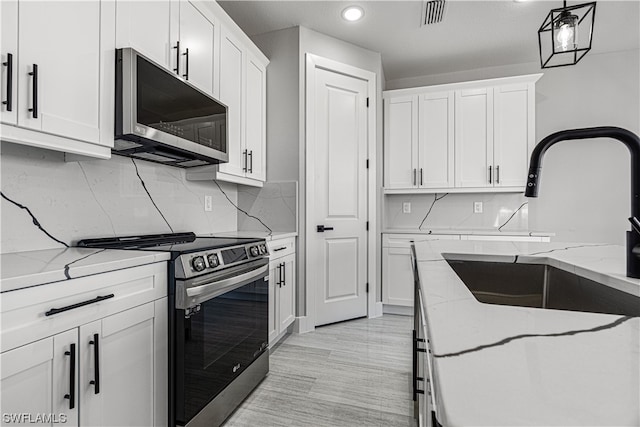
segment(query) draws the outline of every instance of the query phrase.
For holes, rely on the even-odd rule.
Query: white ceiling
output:
[[[448,0],[444,18],[441,23],[420,27],[422,0],[406,1],[278,1],[264,0],[254,1],[234,0],[218,2],[248,35],[254,35],[300,25],[374,51],[381,53],[386,80],[504,65],[539,61],[537,31],[551,8],[561,7],[562,1],[533,0],[525,2],[515,2],[511,0],[493,1],[472,1]],[[640,48],[640,0],[615,1],[601,0],[597,2],[592,51],[587,55]],[[346,22],[341,17],[341,11],[350,4],[357,4],[365,10],[365,17],[357,23]],[[581,2],[568,2],[573,6]]]

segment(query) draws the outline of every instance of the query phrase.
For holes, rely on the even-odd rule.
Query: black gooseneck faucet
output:
[[[551,134],[538,143],[532,152],[529,171],[525,193],[525,197],[537,197],[538,193],[539,181],[543,157],[548,148],[561,141],[596,138],[612,138],[621,142],[629,149],[631,156],[631,215],[630,220],[633,231],[627,231],[626,248],[627,276],[633,278],[640,278],[640,158],[640,138],[635,134],[625,129],[614,127],[594,127],[561,131]]]

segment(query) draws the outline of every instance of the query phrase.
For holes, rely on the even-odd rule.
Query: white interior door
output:
[[[308,226],[308,264],[314,264],[307,275],[310,292],[315,292],[315,325],[321,325],[368,315],[366,293],[367,271],[367,171],[366,167],[367,151],[367,81],[323,69],[317,68],[315,72],[315,80],[308,82],[313,93],[309,108],[313,111],[307,111],[308,120],[313,121],[311,139],[308,143],[307,159],[313,159],[306,164],[310,167],[307,198],[313,198],[313,203],[307,206],[313,208]],[[325,226],[325,232],[317,232],[317,226]]]

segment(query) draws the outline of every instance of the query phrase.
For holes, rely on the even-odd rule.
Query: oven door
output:
[[[223,272],[211,275],[211,279],[201,278],[176,282],[176,363],[175,369],[176,424],[186,425],[254,361],[268,349],[268,259],[263,259]]]

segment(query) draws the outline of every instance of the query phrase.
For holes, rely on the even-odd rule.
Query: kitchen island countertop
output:
[[[615,245],[468,241],[425,241],[415,243],[418,269],[433,361],[437,415],[443,426],[493,425],[537,425],[640,425],[640,317],[529,308],[479,303],[443,258],[485,261],[548,264],[592,279],[634,295],[640,295],[640,280],[626,278],[625,273],[625,248]]]

